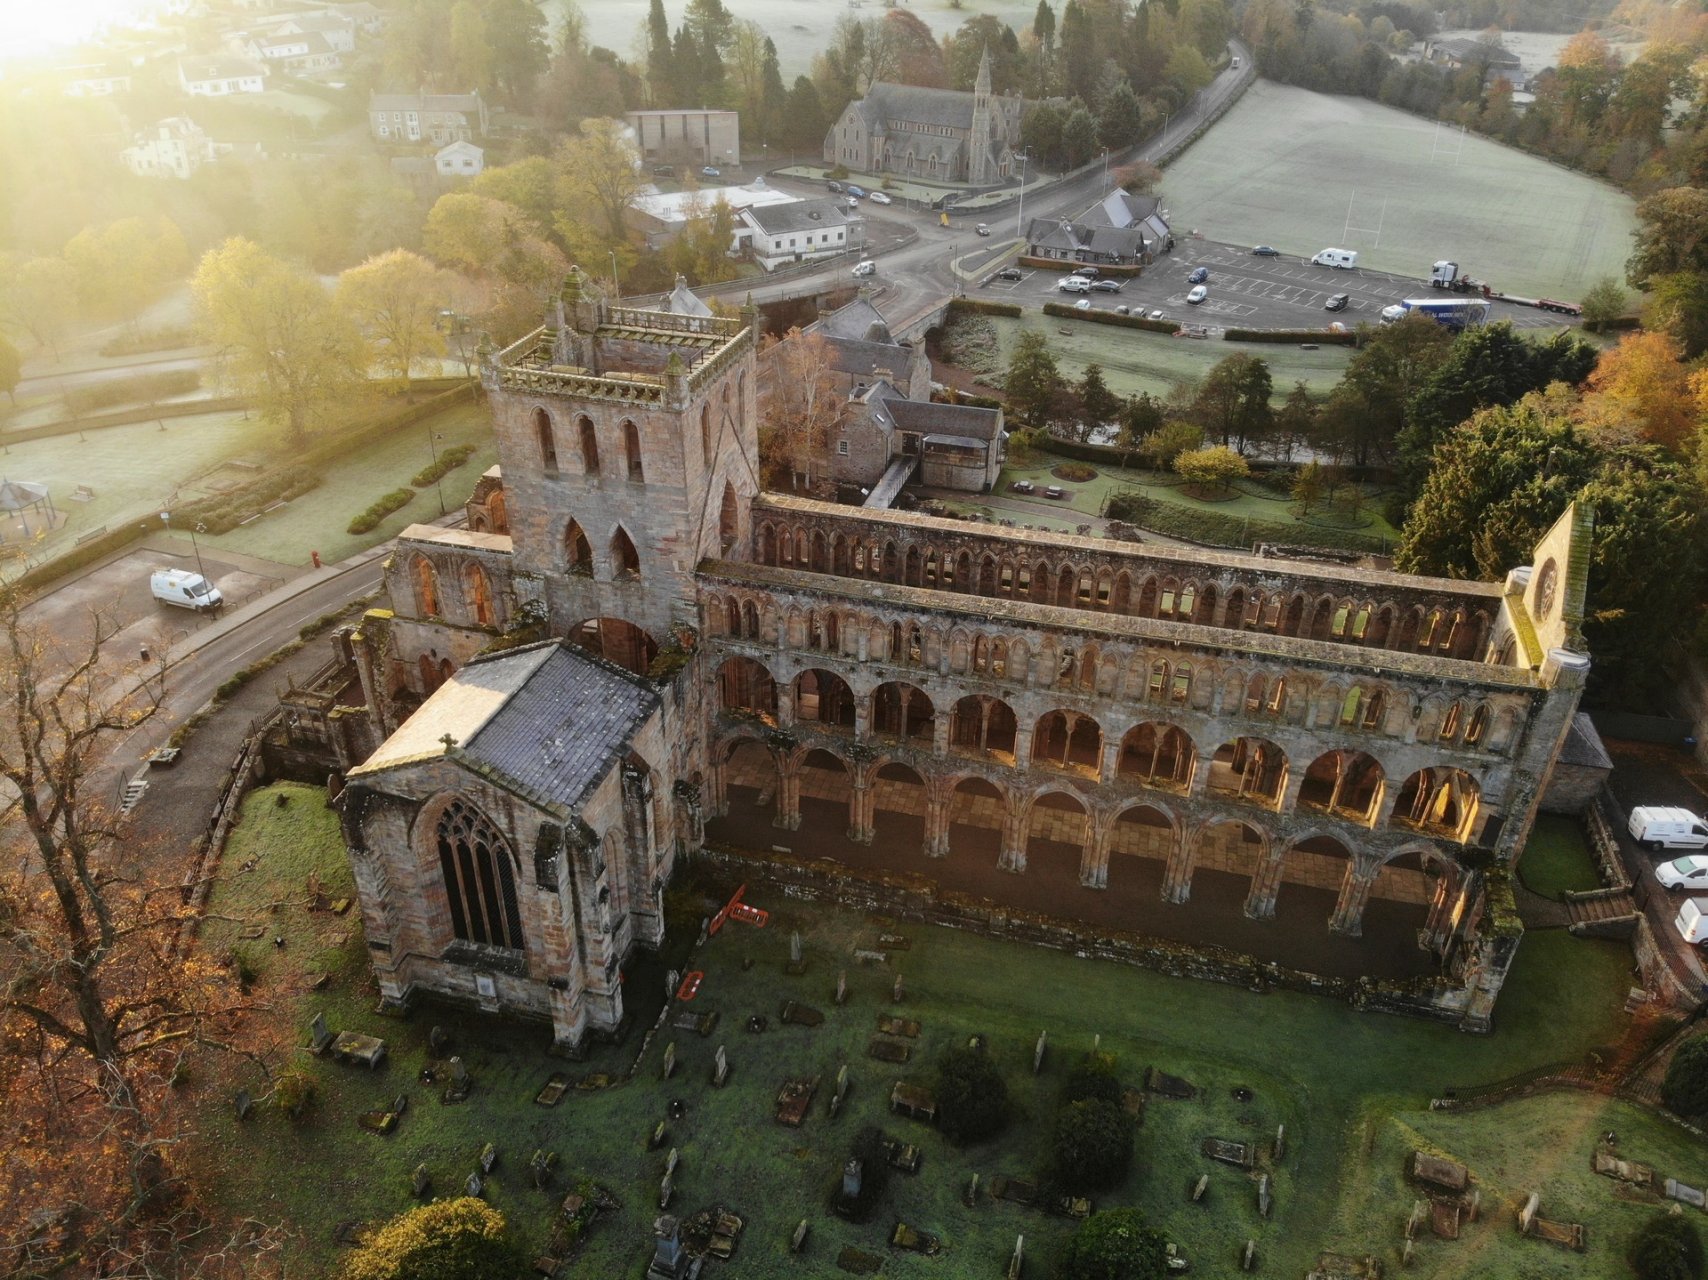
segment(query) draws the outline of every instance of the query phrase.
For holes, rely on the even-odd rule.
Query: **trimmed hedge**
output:
[[[1128,521],[1150,531],[1212,546],[1244,550],[1262,542],[1384,553],[1391,550],[1391,541],[1383,536],[1295,521],[1282,522],[1253,519],[1215,511],[1190,508],[1171,502],[1157,501],[1143,518]]]
[[[1225,329],[1223,336],[1226,341],[1282,343],[1311,343],[1349,345],[1357,345],[1359,335],[1354,330],[1336,331],[1323,329],[1271,330],[1249,329]]]
[[[451,471],[463,465],[474,452],[473,445],[458,445],[440,452],[436,461],[415,474],[411,479],[410,484],[418,489],[435,483]]]
[[[1022,308],[1019,303],[1002,302],[978,298],[958,297],[950,300],[948,311],[950,316],[962,313],[968,313],[994,315],[1017,318],[1022,315]]]
[[[108,357],[142,354],[195,346],[199,340],[194,328],[187,326],[156,328],[124,333],[99,347],[99,354]]]
[[[1171,320],[1152,320],[1147,317],[1132,314],[1122,315],[1115,312],[1092,309],[1080,310],[1069,304],[1051,302],[1044,304],[1042,310],[1046,315],[1087,320],[1092,322],[1174,335],[1180,333],[1181,323]]]
[[[68,389],[63,394],[64,403],[73,413],[82,414],[119,405],[153,403],[163,399],[184,395],[199,389],[202,377],[196,370],[180,369],[104,380]]]
[[[192,526],[197,522],[205,523],[208,532],[217,534],[227,532],[277,502],[290,501],[318,487],[322,479],[319,473],[303,465],[298,465],[265,474],[233,490],[196,501],[181,507],[176,514],[181,525]]]
[[[1033,256],[1022,254],[1017,261],[1022,265],[1042,270],[1059,270],[1070,273],[1085,266],[1095,266],[1102,276],[1129,278],[1136,278],[1142,274],[1144,268],[1139,265],[1109,264],[1091,264],[1075,261]]]
[[[347,525],[347,532],[353,535],[365,534],[375,528],[385,518],[408,504],[416,494],[414,489],[405,487],[388,492]]]
[[[1641,316],[1617,316],[1604,321],[1585,321],[1581,327],[1588,332],[1605,332],[1635,330],[1642,327]]]

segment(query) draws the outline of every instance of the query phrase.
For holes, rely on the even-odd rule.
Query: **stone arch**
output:
[[[543,407],[535,407],[532,416],[532,425],[535,442],[540,454],[542,469],[549,474],[555,474],[559,468],[554,425],[550,416]]]
[[[1264,914],[1253,910],[1265,869],[1270,865],[1270,837],[1267,831],[1253,823],[1239,818],[1211,818],[1187,838],[1188,850],[1187,883],[1220,880],[1216,896],[1222,900],[1243,898],[1246,915]]]
[[[570,519],[566,526],[563,540],[565,561],[569,574],[591,578],[593,574],[593,559],[590,542],[582,528],[576,520]]]
[[[640,559],[634,543],[624,528],[619,524],[613,531],[610,544],[610,554],[613,578],[620,580],[630,580],[639,579],[641,575]]]
[[[925,813],[929,802],[930,787],[919,772],[904,762],[885,760],[879,762],[871,769],[869,784],[872,794],[872,826],[875,836],[884,840],[888,847],[924,850],[926,837]]]
[[[1197,761],[1197,751],[1193,739],[1178,727],[1161,721],[1145,721],[1134,726],[1123,736],[1117,759],[1117,777],[1145,785],[1184,792],[1190,787]]]
[[[621,618],[599,617],[585,620],[572,630],[569,637],[571,642],[638,675],[647,675],[658,652],[658,645],[651,635],[641,627]]]
[[[1373,647],[1388,647],[1395,623],[1396,611],[1393,605],[1386,603],[1376,610],[1369,630],[1364,642]]]
[[[1078,880],[1091,834],[1091,814],[1085,799],[1074,792],[1058,788],[1051,788],[1033,796],[1026,808],[1024,840],[1024,866],[1049,873],[1052,868],[1060,875]]]
[[[1380,808],[1384,790],[1385,775],[1380,763],[1366,752],[1341,749],[1323,753],[1308,765],[1302,780],[1297,803],[1300,808],[1310,808],[1366,825],[1373,823]]]
[[[470,563],[464,567],[462,574],[463,595],[469,618],[476,626],[491,627],[498,624],[490,580],[483,567],[477,563]]]
[[[853,730],[857,721],[856,701],[850,687],[841,676],[820,668],[810,668],[800,673],[794,682],[795,715],[797,722],[816,724],[820,726]]]
[[[1236,586],[1229,591],[1224,614],[1224,623],[1226,627],[1237,630],[1244,629],[1247,606],[1247,594],[1244,588]]]
[[[632,420],[625,419],[621,425],[621,432],[627,478],[632,482],[644,483],[644,463],[639,430]]]
[[[1283,885],[1295,886],[1287,897],[1319,903],[1323,920],[1332,920],[1348,874],[1357,863],[1353,851],[1340,837],[1320,832],[1308,832],[1293,839],[1285,848],[1274,850],[1274,861],[1265,884],[1255,887],[1250,914],[1261,916],[1274,915]]]
[[[1140,899],[1160,896],[1168,864],[1174,856],[1180,841],[1178,820],[1166,807],[1150,803],[1139,803],[1126,806],[1116,813],[1109,827],[1107,839],[1108,860],[1100,881],[1116,892],[1131,891]]]
[[[1124,568],[1114,576],[1110,592],[1109,609],[1113,612],[1123,614],[1132,613],[1132,577],[1130,571]]]
[[[1474,834],[1480,807],[1480,788],[1475,778],[1466,771],[1448,766],[1434,766],[1418,770],[1411,774],[1400,788],[1392,818],[1396,825],[1449,837],[1460,842],[1468,842]]]
[[[1096,778],[1101,768],[1102,729],[1094,718],[1073,711],[1055,710],[1045,714],[1037,721],[1032,746],[1032,763]]]
[[[1211,760],[1208,789],[1229,797],[1276,808],[1286,791],[1289,765],[1285,752],[1273,742],[1262,738],[1241,736],[1220,746]]]
[[[600,463],[597,433],[593,422],[588,416],[582,415],[577,420],[578,441],[581,452],[584,475],[596,477],[600,474]]]
[[[720,505],[719,524],[719,546],[720,554],[728,554],[736,544],[739,534],[740,508],[733,485],[726,480]]]
[[[762,639],[760,620],[756,604],[751,600],[744,600],[741,605],[741,634],[750,639]]]
[[[982,759],[992,759],[1010,766],[1015,764],[1018,723],[1013,709],[1001,699],[985,695],[970,695],[960,699],[952,709],[949,730],[949,748],[954,752]]]
[[[417,554],[411,559],[410,570],[416,615],[422,618],[437,617],[440,613],[439,588],[436,569],[425,556]]]
[[[935,739],[935,710],[931,698],[922,690],[910,683],[893,681],[877,685],[872,694],[870,729],[872,736],[900,742],[916,742],[929,749]]]
[[[955,780],[949,790],[948,821],[948,846],[951,857],[968,855],[980,862],[995,866],[1000,855],[1003,831],[1009,807],[1007,792],[1004,788],[986,779],[974,776],[966,776]]]

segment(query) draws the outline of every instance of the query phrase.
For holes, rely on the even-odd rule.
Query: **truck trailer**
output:
[[[1393,324],[1412,312],[1420,312],[1429,316],[1444,327],[1456,332],[1486,324],[1491,304],[1485,299],[1461,297],[1407,299],[1383,309],[1380,323]]]

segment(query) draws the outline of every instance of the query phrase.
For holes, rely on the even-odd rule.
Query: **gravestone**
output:
[[[799,1221],[793,1233],[790,1243],[790,1253],[800,1254],[804,1248],[810,1229],[809,1221],[806,1217]]]
[[[838,1115],[848,1089],[848,1065],[843,1063],[838,1070],[834,1090],[829,1105],[829,1113],[833,1119]]]
[[[449,1063],[451,1080],[442,1096],[442,1101],[446,1104],[454,1104],[465,1100],[472,1090],[472,1080],[460,1056],[453,1056]]]
[[[799,975],[805,971],[802,945],[799,933],[797,931],[791,933],[789,961],[786,971],[792,975]]]
[[[666,1162],[665,1176],[672,1176],[679,1165],[680,1161],[679,1152],[677,1148],[673,1147],[668,1154]]]
[[[1270,1176],[1266,1173],[1260,1176],[1257,1191],[1257,1199],[1260,1216],[1268,1219],[1272,1205],[1272,1200]]]
[[[662,1146],[666,1140],[667,1136],[666,1121],[660,1120],[648,1137],[647,1150],[655,1150]]]
[[[1474,1222],[1478,1220],[1480,1216],[1480,1189],[1473,1191],[1468,1207],[1468,1217],[1470,1221]]]
[[[331,1044],[334,1038],[328,1027],[324,1013],[316,1013],[311,1023],[310,1030],[311,1041],[310,1051],[316,1055],[322,1055]]]
[[[847,986],[846,969],[839,970],[834,1002],[839,1006],[845,1003],[847,992]]]
[[[1092,1053],[1096,1054],[1100,1052],[1100,1046],[1101,1038],[1100,1033],[1095,1035],[1092,1048]]]
[[[1024,1235],[1018,1235],[1009,1261],[1006,1275],[1008,1280],[1019,1280],[1022,1274],[1024,1262]]]
[[[1254,1270],[1256,1265],[1256,1248],[1254,1239],[1248,1239],[1242,1252],[1240,1262],[1240,1270],[1247,1272]]]
[[[1210,1179],[1208,1174],[1201,1174],[1194,1185],[1191,1192],[1191,1199],[1193,1203],[1201,1203],[1208,1189]]]
[[[905,992],[903,978],[899,972],[895,978],[892,989],[892,1002],[899,1003],[903,1001],[905,997]]]
[[[1413,1208],[1408,1218],[1404,1233],[1407,1241],[1413,1240],[1428,1214],[1426,1202],[1422,1200],[1414,1200]]]
[[[654,1222],[655,1250],[646,1270],[647,1280],[680,1280],[687,1273],[689,1258],[683,1247],[680,1235],[680,1224],[674,1216],[662,1215]]]
[[[709,936],[709,927],[710,921],[708,917],[703,917],[701,922],[697,944],[702,947],[707,943]]]
[[[963,1193],[963,1204],[969,1208],[976,1207],[978,1195],[980,1177],[978,1173],[974,1172],[967,1187]]]
[[[845,1163],[842,1179],[842,1193],[845,1200],[854,1201],[858,1199],[861,1193],[863,1168],[861,1161],[857,1158],[852,1157]]]
[[[1699,1208],[1703,1208],[1707,1199],[1703,1190],[1696,1188],[1672,1178],[1667,1178],[1663,1185],[1664,1193],[1668,1198]]]
[[[676,1068],[676,1046],[674,1040],[666,1045],[663,1058],[663,1078],[667,1080],[671,1078]]]
[[[411,1187],[412,1195],[417,1199],[424,1199],[431,1187],[431,1179],[425,1163],[420,1163],[414,1168],[411,1179]]]
[[[484,1144],[479,1157],[480,1168],[483,1174],[490,1174],[498,1159],[498,1153],[494,1143],[488,1142]]]
[[[1414,1242],[1409,1238],[1404,1241],[1401,1253],[1401,1266],[1408,1269],[1412,1266],[1414,1254]]]
[[[391,1106],[391,1111],[398,1116],[402,1116],[407,1110],[409,1101],[407,1095],[400,1094],[394,1097]]]
[[[482,1194],[484,1185],[481,1176],[477,1171],[469,1175],[465,1184],[465,1194],[471,1197],[479,1198]]]
[[[711,1082],[714,1087],[723,1087],[727,1081],[729,1069],[724,1045],[720,1045],[716,1050],[714,1071],[712,1075]]]
[[[1539,1193],[1533,1191],[1527,1198],[1518,1215],[1519,1230],[1524,1234],[1530,1234],[1539,1210]]]
[[[1284,1159],[1286,1146],[1285,1123],[1278,1125],[1272,1149],[1272,1161],[1278,1164]]]
[[[1047,1030],[1041,1032],[1036,1042],[1034,1052],[1033,1068],[1035,1076],[1040,1073],[1045,1056],[1047,1043]]]
[[[450,1044],[451,1038],[449,1033],[443,1026],[435,1025],[430,1029],[429,1038],[429,1046],[433,1053],[437,1054],[443,1051]]]
[[[556,1152],[547,1153],[542,1149],[536,1149],[530,1158],[529,1165],[535,1188],[542,1190],[546,1188],[550,1181],[558,1160]]]
[[[234,1100],[234,1106],[236,1117],[240,1122],[247,1120],[253,1106],[253,1099],[248,1090],[240,1090]]]
[[[562,1073],[553,1073],[535,1097],[535,1104],[549,1108],[556,1106],[570,1087],[570,1078]]]
[[[673,1198],[674,1191],[673,1178],[667,1174],[662,1178],[660,1186],[658,1206],[661,1211],[668,1208]]]
[[[681,972],[675,969],[667,971],[666,980],[666,999],[667,1003],[674,998],[681,985]]]

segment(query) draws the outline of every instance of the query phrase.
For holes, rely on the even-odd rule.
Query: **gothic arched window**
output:
[[[459,798],[446,807],[437,824],[437,844],[453,933],[459,939],[516,951],[525,950],[520,914],[515,891],[513,861],[506,841],[479,811]]]

